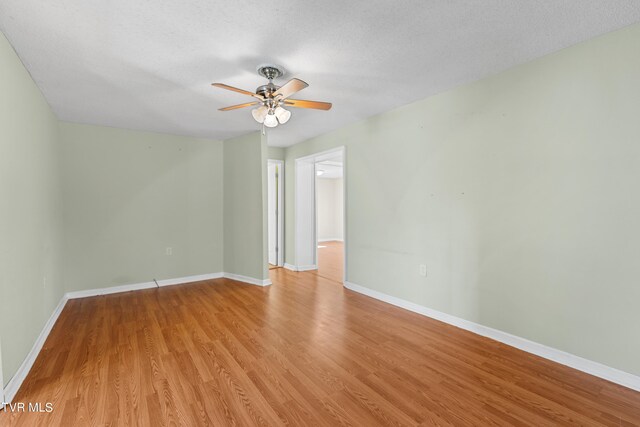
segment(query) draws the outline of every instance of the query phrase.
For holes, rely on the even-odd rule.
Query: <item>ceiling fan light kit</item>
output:
[[[242,108],[250,106],[259,106],[252,110],[252,115],[255,120],[267,127],[273,128],[279,125],[288,122],[291,116],[291,112],[283,107],[285,106],[290,107],[328,110],[332,107],[331,103],[290,99],[291,96],[309,85],[305,82],[296,78],[290,80],[282,86],[278,86],[273,83],[273,79],[281,77],[285,74],[284,69],[279,66],[271,64],[264,64],[257,68],[258,74],[270,80],[267,84],[260,86],[256,89],[255,93],[220,83],[212,83],[213,86],[254,97],[257,101],[221,108],[220,111],[228,111]]]
[[[291,112],[287,110],[286,110],[280,106],[278,106],[274,111],[275,116],[277,117],[278,121],[280,124],[284,124],[289,120],[291,116]]]
[[[264,121],[264,125],[271,128],[275,127],[278,125],[278,121],[275,115],[271,110],[267,115]]]

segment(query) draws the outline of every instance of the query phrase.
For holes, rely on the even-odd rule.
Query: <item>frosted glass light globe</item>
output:
[[[264,125],[271,128],[275,127],[278,125],[278,121],[275,115],[276,114],[267,114],[265,119],[264,120]]]
[[[275,109],[275,115],[277,118],[280,124],[284,124],[289,120],[291,116],[291,112],[279,106]]]
[[[253,110],[252,109],[252,114],[255,120],[259,123],[263,123],[267,115],[268,111],[267,107],[263,106],[260,107]]]

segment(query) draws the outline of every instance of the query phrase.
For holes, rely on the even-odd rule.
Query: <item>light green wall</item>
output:
[[[640,123],[637,119],[640,96],[640,57],[637,53],[640,26],[634,26],[576,46],[481,81],[360,122],[287,149],[268,149],[258,133],[223,142],[64,123],[60,125],[5,38],[0,36],[0,182],[0,236],[4,239],[0,255],[0,332],[5,382],[9,380],[25,357],[63,293],[62,262],[64,257],[65,290],[77,290],[221,271],[266,279],[265,158],[286,158],[286,260],[294,263],[294,158],[335,147],[346,145],[349,281],[640,375],[640,344],[634,327],[639,324],[640,226],[640,194],[635,187],[640,177]],[[428,278],[417,275],[420,262],[428,265]],[[174,248],[171,256],[164,255],[167,246]]]
[[[224,271],[262,280],[268,278],[266,212],[266,170],[267,150],[265,137],[258,132],[224,141]]]
[[[346,145],[348,281],[609,365],[634,374],[640,374],[640,341],[638,337],[640,289],[640,220],[640,74],[640,24],[564,50],[500,74],[369,119],[286,149],[286,260],[294,263],[294,159],[337,146]],[[428,278],[418,276],[420,263],[428,264]]]
[[[76,291],[194,275],[223,272],[225,265],[228,272],[260,279],[268,278],[266,258],[266,160],[269,155],[264,137],[257,133],[227,143],[226,151],[221,141],[60,122],[56,118],[4,36],[0,34],[0,94],[0,197],[4,207],[0,212],[0,233],[3,243],[0,255],[0,334],[4,380],[9,381],[24,359],[65,291]],[[223,204],[225,199],[223,175],[228,178],[226,189],[228,237],[225,264]],[[271,149],[278,158],[283,158],[283,149]],[[172,255],[166,255],[166,247],[172,247]]]
[[[267,158],[273,160],[284,160],[285,158],[285,149],[280,147],[267,147]]]
[[[74,291],[188,276],[221,272],[223,267],[223,215],[222,202],[223,146],[221,141],[68,123],[59,123],[63,146],[63,175],[65,226],[65,284],[67,291]],[[172,247],[172,255],[166,255],[166,247]]]
[[[62,234],[61,193],[59,177],[59,149],[57,120],[37,87],[2,33],[0,33],[0,237],[0,330],[4,382],[9,381],[25,358],[63,294],[61,267]]]

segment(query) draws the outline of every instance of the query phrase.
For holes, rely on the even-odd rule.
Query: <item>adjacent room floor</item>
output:
[[[340,241],[326,241],[318,243],[318,268],[315,272],[317,275],[335,282],[343,283],[344,271],[344,243]]]
[[[0,414],[1,425],[180,425],[362,425],[621,425],[640,424],[640,394],[482,337],[349,291],[321,275],[279,269],[271,271],[273,286],[263,288],[223,279],[69,301],[15,400],[25,402],[54,402],[54,411],[49,414]]]

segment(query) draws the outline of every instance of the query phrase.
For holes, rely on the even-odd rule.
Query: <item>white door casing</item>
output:
[[[277,164],[269,162],[268,167],[268,204],[267,202],[268,210],[268,262],[273,265],[277,265],[277,251],[278,247],[277,236],[277,185],[276,181],[277,177]]]

